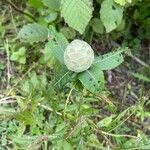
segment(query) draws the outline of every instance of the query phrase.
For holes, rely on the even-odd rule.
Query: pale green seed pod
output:
[[[76,40],[78,39],[74,40],[67,46],[67,47],[64,53],[64,60],[65,64],[69,70],[73,71],[74,72],[81,72],[86,70],[89,69],[92,64],[94,60],[94,52],[90,45],[87,43],[81,40]]]

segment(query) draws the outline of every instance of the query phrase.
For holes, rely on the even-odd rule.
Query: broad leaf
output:
[[[55,41],[51,41],[48,43],[48,46],[49,46],[49,51],[51,52],[49,53],[50,56],[52,54],[60,63],[64,63],[63,53],[65,52],[56,43]],[[47,54],[48,54],[48,53]]]
[[[131,3],[133,1],[131,0],[114,0],[114,1],[122,6],[124,6],[128,3]]]
[[[44,52],[44,60],[47,64],[48,66],[52,66],[55,62],[55,58],[51,49],[51,44],[49,41],[45,46],[44,50],[43,54]]]
[[[60,29],[60,32],[68,39],[74,39],[76,35],[76,34],[75,30],[69,27],[64,27]]]
[[[52,10],[57,11],[59,11],[60,7],[61,0],[42,0],[43,4],[48,7]]]
[[[94,32],[98,33],[103,34],[104,30],[104,26],[101,20],[97,18],[93,18],[91,22],[92,27]]]
[[[106,29],[106,32],[110,32],[120,25],[122,20],[123,14],[123,7],[119,6],[120,5],[115,4],[113,0],[104,0],[101,6],[100,15],[102,21]]]
[[[45,22],[50,23],[56,20],[56,19],[58,15],[58,13],[56,12],[50,11],[49,15],[44,18]]]
[[[64,51],[66,48],[68,44],[68,42],[66,38],[65,38],[63,34],[59,33],[57,33],[54,35],[54,39],[48,42],[47,46],[48,46],[50,52],[49,55],[53,55],[60,63],[64,64]]]
[[[61,13],[62,17],[64,17],[66,24],[67,22],[69,26],[75,29],[81,33],[81,35],[84,31],[86,27],[92,16],[93,9],[92,2],[91,0],[62,0],[61,6],[62,10],[61,8]]]
[[[24,124],[29,125],[33,125],[34,120],[33,122],[34,118],[32,112],[31,112],[27,110],[20,112],[16,115],[16,119],[21,122],[24,122]]]
[[[42,4],[41,0],[35,0],[37,1],[33,0],[28,0],[28,4],[31,5],[31,6],[36,8],[37,9],[42,8]]]
[[[83,85],[83,87],[84,85],[86,89],[93,93],[97,93],[101,91],[104,87],[104,81],[105,83],[103,71],[96,67],[92,67],[92,68],[83,72],[78,75],[78,78]]]
[[[9,58],[13,61],[16,61],[20,63],[21,64],[25,64],[26,62],[26,58],[25,54],[26,56],[26,51],[25,47],[21,47],[18,51],[12,53],[11,57]]]
[[[23,26],[23,27],[20,31],[18,35],[19,38],[27,42],[28,42],[32,43],[46,40],[48,37],[48,29],[36,23],[32,23],[34,24],[30,24]]]
[[[20,136],[14,134],[10,136],[10,138],[13,142],[14,143],[18,145],[18,147],[22,148],[20,149],[25,149],[29,150],[28,146],[34,142],[35,139],[36,141],[37,136],[29,136],[25,135],[20,137]]]
[[[49,33],[47,34],[51,35],[51,40],[46,44],[45,49],[45,60],[46,58],[49,62],[50,60],[51,59],[56,58],[60,63],[64,64],[64,51],[69,43],[68,42],[64,35],[62,33],[58,33],[54,27],[52,26],[49,27]]]
[[[95,66],[102,70],[110,70],[120,65],[124,60],[122,53],[126,51],[127,50],[129,49],[126,48],[124,49],[119,50],[121,49],[116,50],[118,51],[112,52],[111,52],[107,54],[97,57],[96,57],[95,61],[93,65],[93,67]]]
[[[54,73],[56,74],[54,80],[52,82],[52,86],[53,86],[55,90],[62,90],[66,84],[72,81],[73,81],[73,80],[75,73],[73,73],[73,72],[68,70],[66,66],[62,65],[56,70],[58,71]]]

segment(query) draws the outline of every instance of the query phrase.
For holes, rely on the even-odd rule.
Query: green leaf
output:
[[[0,110],[0,117],[2,115],[6,115],[7,116],[16,114],[16,110],[14,108],[2,107],[1,105]]]
[[[29,136],[25,135],[21,137],[14,134],[12,135],[10,136],[12,137],[10,137],[13,142],[14,143],[18,145],[18,147],[21,147],[21,149],[25,149],[29,150],[28,146],[35,140],[36,140],[37,137],[35,136]]]
[[[119,6],[120,5],[115,4],[113,0],[104,0],[102,4],[101,5],[100,16],[103,23],[106,29],[106,32],[110,32],[120,25],[123,17],[123,7]]]
[[[69,43],[65,37],[62,33],[58,33],[53,26],[50,26],[50,31],[49,35],[50,33],[53,37],[53,40],[49,41],[48,44],[49,49],[52,53],[55,58],[61,63],[64,64],[64,51],[68,45]]]
[[[72,81],[75,76],[72,76],[75,74],[73,72],[68,70],[66,66],[62,65],[59,67],[58,66],[57,72],[54,74],[56,74],[54,79],[52,83],[52,86],[57,90],[62,90],[66,84]]]
[[[57,60],[59,60],[60,63],[64,63],[63,53],[64,53],[62,49],[57,45],[55,41],[51,41],[48,43],[49,49],[49,51],[52,51],[52,53]]]
[[[63,121],[62,123],[57,126],[56,128],[56,132],[59,133],[64,129],[65,129],[66,125]]]
[[[32,43],[46,40],[48,37],[48,32],[47,28],[44,27],[36,23],[32,23],[34,24],[30,24],[23,26],[23,27],[20,31],[18,35],[19,38],[27,42],[28,42]]]
[[[13,53],[10,58],[10,60],[15,61],[17,61],[19,58],[18,52],[13,52]]]
[[[99,149],[101,146],[101,145],[96,135],[95,134],[91,134],[88,138],[88,142],[87,142],[89,146],[94,147]]]
[[[124,6],[128,3],[131,3],[133,1],[131,0],[114,0],[116,3],[122,5],[120,6]]]
[[[101,92],[104,87],[104,83],[105,83],[103,71],[96,67],[94,67],[90,69],[83,72],[78,75],[78,78],[83,85],[83,87],[84,85],[86,89],[93,93],[98,93],[100,90]]]
[[[102,127],[106,127],[110,125],[112,121],[114,116],[112,115],[108,117],[106,117],[98,122],[97,125],[97,126],[101,128]]]
[[[47,46],[49,47],[49,51],[51,51],[54,56],[60,63],[64,64],[64,51],[69,43],[68,42],[67,40],[62,33],[57,33],[53,36],[55,36],[54,39],[55,40],[49,41]]]
[[[55,11],[59,11],[60,7],[61,0],[42,0],[43,4],[49,8],[50,9]]]
[[[24,123],[26,125],[33,125],[34,121],[33,120],[33,115],[30,111],[26,110],[21,112],[20,112],[16,115],[16,119],[22,123]]]
[[[115,129],[119,124],[121,125],[124,121],[123,122],[124,118],[127,118],[125,117],[131,115],[131,113],[135,112],[135,111],[137,108],[137,106],[132,106],[130,107],[129,107],[123,111],[118,113],[118,116],[114,116],[114,117],[110,125],[107,126],[108,129],[109,127],[109,131],[111,131]]]
[[[25,64],[26,62],[26,57],[21,57],[19,60],[20,65],[21,64]]]
[[[61,7],[62,8],[61,11],[61,16],[64,17],[66,24],[67,22],[69,26],[75,29],[81,33],[82,34],[85,30],[86,27],[92,16],[93,8],[92,4],[93,5],[91,0],[90,1],[88,0],[62,0]]]
[[[131,73],[134,77],[138,79],[146,82],[150,82],[150,78],[142,74],[138,73]]]
[[[101,20],[97,18],[93,18],[95,19],[92,19],[92,27],[94,32],[98,33],[103,34],[104,30],[104,26]]]
[[[17,52],[13,52],[10,58],[12,61],[16,61],[20,63],[21,64],[25,64],[26,62],[26,58],[25,54],[26,56],[26,51],[25,47],[21,47]]]
[[[71,142],[69,142],[62,138],[63,139],[57,139],[56,143],[53,147],[54,149],[61,150],[73,150],[73,148],[70,143]]]
[[[62,149],[69,150],[73,150],[73,148],[70,143],[65,140],[63,140]]]
[[[64,27],[60,29],[60,32],[68,39],[74,39],[76,35],[76,34],[75,30],[69,27]]]
[[[40,82],[36,73],[36,71],[35,73],[34,71],[30,73],[29,78],[30,76],[30,81],[33,86],[35,89],[40,86]]]
[[[56,12],[51,11],[49,15],[45,17],[45,21],[48,23],[50,23],[56,20],[56,19],[58,15],[58,13]]]
[[[0,63],[0,70],[4,70],[5,67],[4,64]]]
[[[122,53],[128,50],[128,48],[124,48],[124,49],[119,48],[117,51],[113,52],[111,52],[107,54],[97,57],[96,58],[94,63],[93,66],[97,66],[99,69],[104,70],[110,70],[120,65],[124,60]]]
[[[28,3],[33,7],[38,8],[42,8],[42,5],[41,0],[35,0],[37,1],[33,0],[28,0]]]
[[[17,135],[21,137],[23,134],[26,128],[26,125],[23,123],[19,123],[19,124],[17,128]]]
[[[51,46],[51,42],[49,42],[45,45],[44,52],[44,60],[48,65],[50,67],[54,64],[55,60],[55,58],[52,51]]]

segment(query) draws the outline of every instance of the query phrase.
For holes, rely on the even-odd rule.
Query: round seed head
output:
[[[71,42],[67,47],[64,53],[64,60],[65,64],[69,70],[76,72],[81,72],[86,70],[89,69],[92,64],[94,60],[94,52],[90,45],[87,43],[81,40],[75,40]]]

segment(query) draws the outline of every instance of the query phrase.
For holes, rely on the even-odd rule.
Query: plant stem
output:
[[[17,11],[22,14],[27,16],[33,20],[35,22],[37,22],[35,18],[31,15],[19,9],[15,4],[8,0],[5,0],[6,2],[7,3]]]

